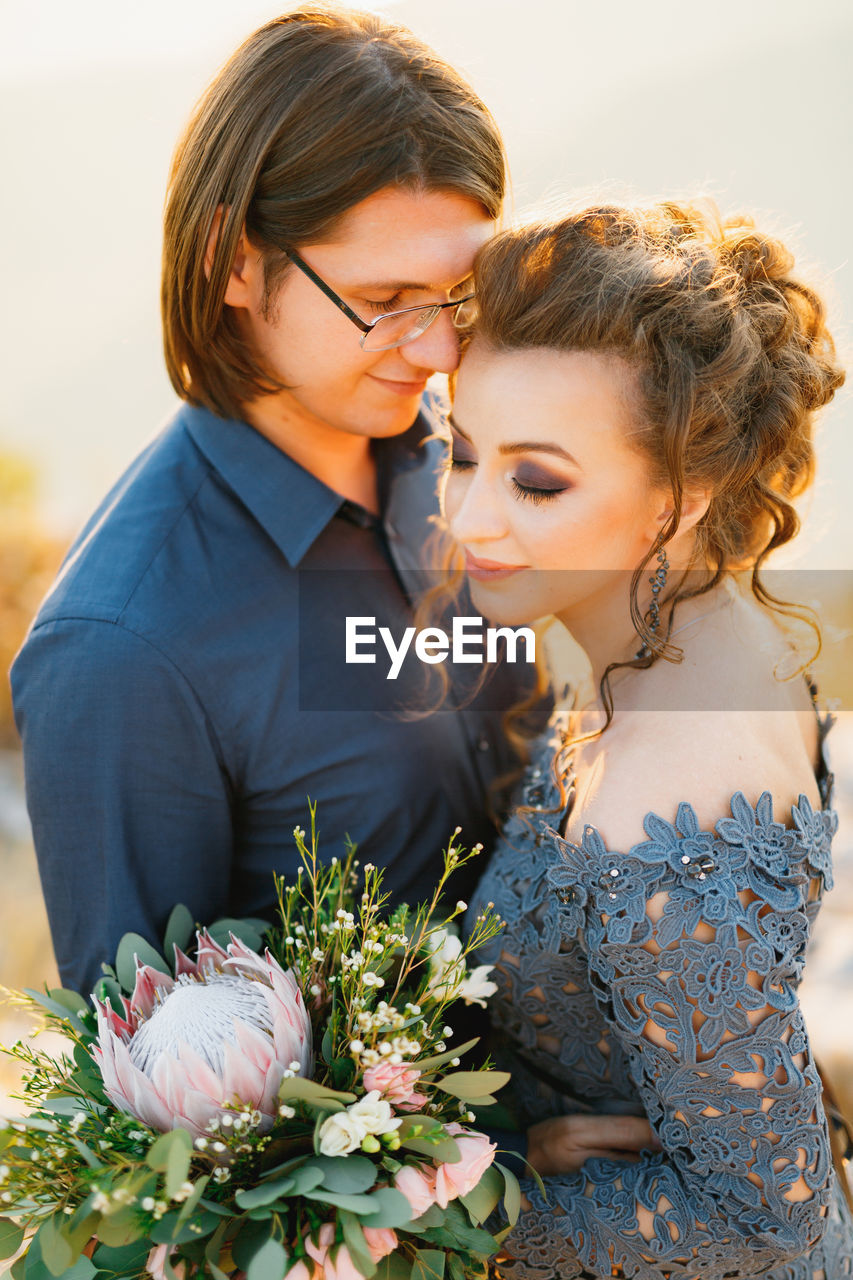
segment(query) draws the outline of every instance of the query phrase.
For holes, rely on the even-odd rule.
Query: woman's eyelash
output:
[[[460,471],[474,467],[476,465],[475,460],[453,456],[449,456],[446,461],[446,466],[450,469]]]
[[[548,489],[522,485],[516,478],[512,476],[511,483],[514,491],[519,498],[538,504],[554,499],[566,491],[566,488]]]

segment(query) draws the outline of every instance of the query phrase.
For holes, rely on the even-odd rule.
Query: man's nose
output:
[[[442,310],[423,333],[405,345],[401,349],[409,363],[419,368],[449,374],[455,371],[460,362],[460,348],[459,335],[453,320],[453,308],[447,308]]]

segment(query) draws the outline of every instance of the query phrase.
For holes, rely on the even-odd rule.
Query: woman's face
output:
[[[608,601],[623,597],[626,611],[631,574],[650,549],[668,514],[668,493],[650,484],[648,462],[631,441],[639,426],[638,394],[632,369],[617,356],[543,349],[496,352],[475,340],[460,368],[452,416],[452,460],[444,494],[444,507],[454,537],[464,549],[473,602],[482,615],[498,623],[516,626],[553,613],[568,624]]]

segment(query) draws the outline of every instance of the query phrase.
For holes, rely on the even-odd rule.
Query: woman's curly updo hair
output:
[[[793,256],[781,242],[757,230],[749,217],[722,218],[711,200],[688,204],[668,202],[637,208],[596,205],[557,220],[504,232],[483,248],[476,269],[478,315],[472,334],[499,352],[536,348],[616,354],[635,368],[642,399],[636,444],[650,461],[652,482],[672,490],[673,515],[632,579],[631,606],[634,623],[646,649],[636,665],[645,666],[661,655],[677,661],[681,652],[667,642],[677,601],[709,591],[730,571],[750,569],[752,590],[763,605],[789,613],[803,613],[770,594],[758,572],[767,556],[795,536],[800,522],[791,501],[804,491],[814,474],[813,413],[828,402],[843,380],[819,295],[792,275]],[[637,590],[649,561],[678,529],[684,492],[705,489],[714,495],[696,530],[696,566],[709,567],[698,586],[686,587],[687,575],[670,595],[665,627],[653,635],[637,604]]]

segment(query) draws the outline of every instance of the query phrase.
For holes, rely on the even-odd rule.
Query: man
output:
[[[436,499],[437,442],[425,442],[435,424],[421,402],[430,375],[453,372],[459,359],[454,313],[468,292],[474,254],[493,229],[504,191],[504,155],[492,117],[461,78],[406,31],[369,15],[310,8],[273,21],[245,41],[202,98],[175,155],[165,218],[163,310],[167,366],[184,406],[114,488],[76,541],[12,671],[16,715],[24,746],[28,803],[62,983],[88,992],[127,929],[158,941],[172,905],[183,900],[196,918],[271,913],[274,871],[294,872],[293,827],[306,824],[308,796],[316,802],[328,857],[349,833],[370,860],[387,867],[387,887],[414,901],[434,884],[439,852],[458,824],[467,844],[491,840],[488,788],[508,759],[495,714],[473,709],[412,719],[392,714],[394,685],[368,684],[367,704],[354,701],[352,675],[376,674],[363,665],[344,672],[340,622],[351,616],[408,617]]]

